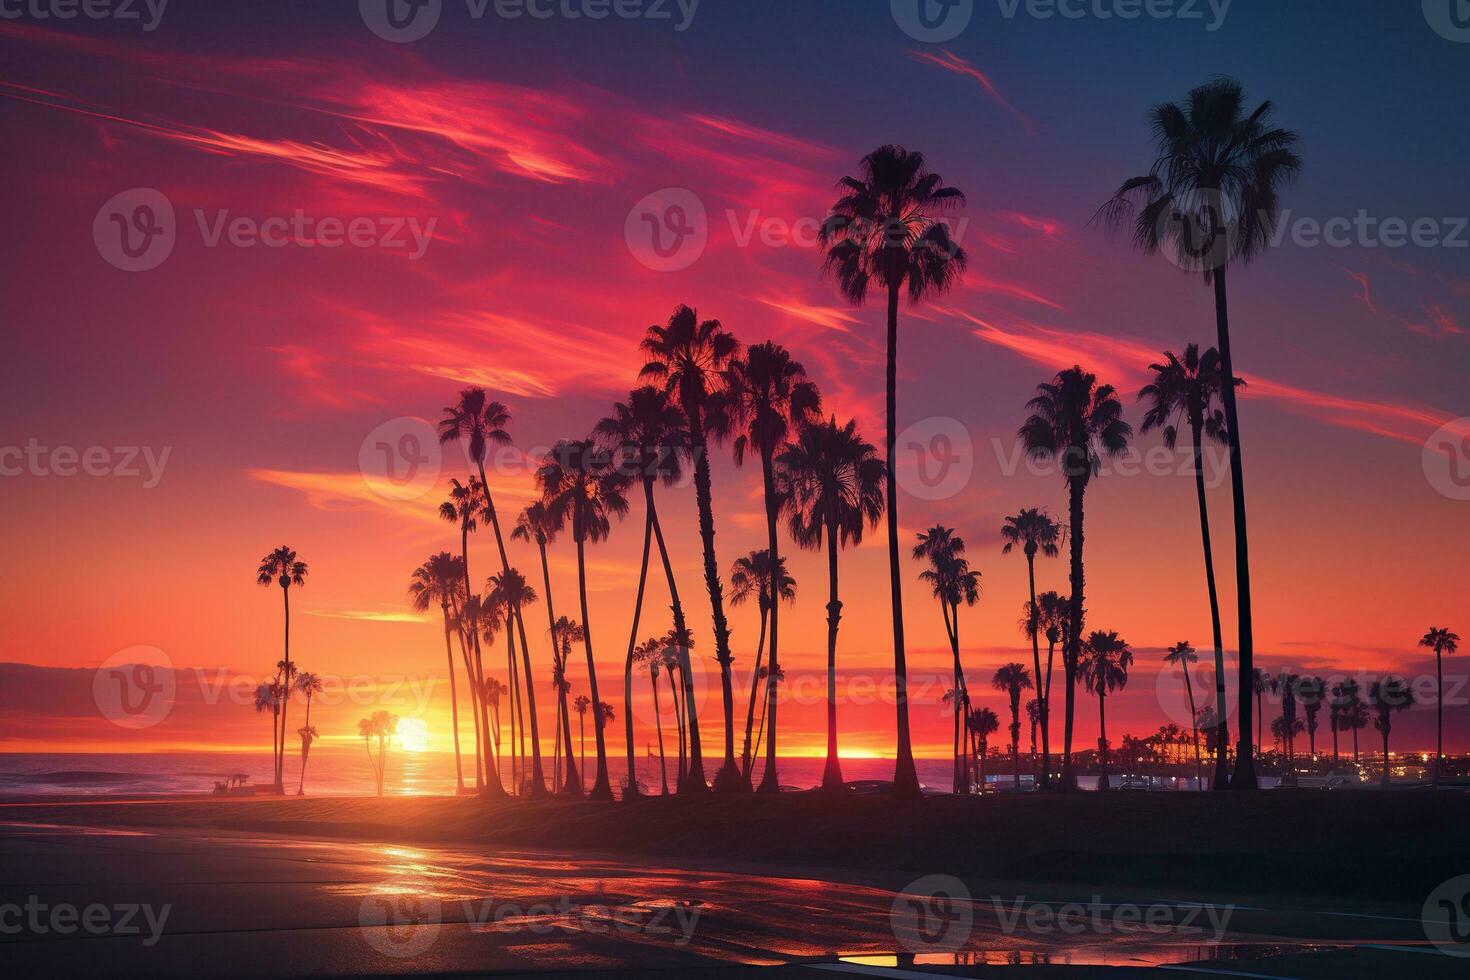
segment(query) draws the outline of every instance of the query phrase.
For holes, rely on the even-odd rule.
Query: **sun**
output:
[[[431,736],[426,722],[419,718],[405,718],[400,721],[397,727],[396,734],[402,749],[409,752],[419,753],[428,751],[430,744]]]

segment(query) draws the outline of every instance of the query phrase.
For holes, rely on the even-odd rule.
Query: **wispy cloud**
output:
[[[1034,133],[1040,128],[1039,124],[1027,116],[1010,103],[1000,92],[988,76],[972,63],[956,55],[947,49],[942,49],[939,54],[926,51],[909,50],[908,54],[913,60],[933,65],[947,71],[971,78],[979,84],[995,103],[1020,121],[1028,133]]]

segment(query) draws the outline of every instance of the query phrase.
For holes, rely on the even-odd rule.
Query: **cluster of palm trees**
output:
[[[308,571],[308,565],[299,559],[295,551],[284,545],[268,553],[260,562],[257,571],[257,584],[264,586],[278,585],[282,589],[284,633],[283,658],[277,662],[272,680],[257,685],[254,697],[256,713],[271,712],[272,723],[273,790],[278,794],[284,792],[284,766],[289,702],[293,694],[301,695],[305,703],[305,719],[297,734],[300,741],[301,764],[297,795],[304,795],[304,777],[312,743],[319,737],[309,718],[312,700],[324,687],[318,674],[298,670],[290,651],[290,587],[304,586]]]

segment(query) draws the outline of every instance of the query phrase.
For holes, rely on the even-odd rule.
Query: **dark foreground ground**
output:
[[[292,799],[0,806],[0,956],[5,976],[315,976],[519,974],[689,977],[806,976],[1126,977],[1171,974],[1285,978],[1470,976],[1470,942],[1431,944],[1423,920],[1430,892],[1470,870],[1470,797],[1460,793],[1266,793],[1251,797],[1168,794],[926,800],[912,805],[861,797],[835,804],[817,797],[659,799],[608,807],[572,802],[484,804],[474,799]],[[48,917],[62,906],[97,916],[98,929]],[[138,932],[118,927],[129,907]]]

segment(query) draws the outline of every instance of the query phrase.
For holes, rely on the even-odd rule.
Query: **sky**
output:
[[[1430,624],[1465,630],[1466,495],[1437,446],[1464,436],[1470,293],[1463,166],[1470,152],[1470,45],[1436,30],[1418,3],[1250,2],[1160,8],[1201,17],[1105,17],[1129,4],[1043,6],[976,0],[958,33],[930,40],[902,1],[648,4],[616,8],[670,16],[570,17],[598,5],[537,6],[544,18],[446,0],[426,37],[392,42],[372,6],[262,2],[139,6],[140,19],[58,19],[44,2],[1,19],[0,116],[7,218],[24,231],[1,268],[6,317],[2,494],[11,559],[1,565],[0,751],[126,751],[259,748],[268,731],[246,695],[280,658],[281,596],[253,584],[260,556],[288,543],[311,567],[291,597],[293,657],[336,689],[312,717],[328,743],[354,741],[357,718],[381,706],[424,721],[429,748],[450,744],[441,622],[411,612],[404,592],[413,567],[459,539],[435,514],[450,477],[466,477],[464,454],[424,436],[461,387],[481,384],[510,406],[515,450],[492,463],[491,485],[506,520],[532,499],[531,462],[556,439],[582,437],[636,382],[641,334],[685,302],[750,344],[771,338],[788,347],[823,391],[823,409],[882,441],[883,305],[851,306],[824,276],[812,233],[863,154],[889,141],[919,150],[967,202],[953,217],[970,268],[951,294],[900,312],[899,419],[907,445],[929,446],[954,463],[932,487],[937,459],[901,452],[899,523],[904,544],[935,522],[956,527],[983,577],[983,598],[960,622],[971,691],[1006,718],[993,669],[1031,654],[1017,626],[1026,592],[1025,560],[999,551],[1002,518],[1029,505],[1066,513],[1063,480],[1020,461],[1015,434],[1036,384],[1077,362],[1120,389],[1135,427],[1148,364],[1165,350],[1214,341],[1213,297],[1199,279],[1104,234],[1090,219],[1113,188],[1151,163],[1147,109],[1219,74],[1235,76],[1300,136],[1304,170],[1284,198],[1291,235],[1229,281],[1250,519],[1258,663],[1299,673],[1433,676],[1433,658],[1415,644]],[[1108,705],[1112,738],[1188,721],[1179,674],[1158,674],[1162,650],[1184,638],[1208,652],[1210,631],[1193,482],[1181,456],[1103,474],[1087,491],[1088,626],[1120,631],[1138,656],[1129,687]],[[841,745],[853,757],[891,754],[894,722],[886,554],[881,526],[842,556]],[[819,755],[824,745],[824,556],[792,553],[800,598],[782,618],[782,751]],[[602,695],[618,707],[640,554],[640,507],[588,554],[589,615]],[[939,611],[904,558],[904,598],[918,752],[946,753],[949,656]],[[693,629],[705,739],[715,754],[722,725],[691,487],[660,489],[660,507]],[[136,648],[176,671],[176,708],[145,729],[114,725],[92,694],[98,665],[142,659]],[[718,447],[712,466],[720,567],[765,543],[759,472]],[[1236,637],[1228,479],[1215,453],[1210,494],[1227,648]],[[743,718],[759,621],[751,605],[731,609],[738,713]],[[1451,658],[1447,744],[1470,749],[1470,689]],[[527,611],[545,739],[552,729],[543,605]],[[577,613],[575,555],[560,541],[550,551],[557,613]],[[424,458],[407,488],[384,479],[382,445]],[[639,638],[668,628],[668,595],[652,576]],[[646,221],[692,230],[669,258],[654,250]],[[1401,724],[1405,742],[1428,746],[1433,712],[1415,709]],[[481,531],[469,546],[476,578],[491,570],[492,540]],[[1040,560],[1039,587],[1066,590],[1065,561]],[[634,700],[639,742],[653,737],[645,680]],[[534,548],[512,542],[511,561],[541,582]],[[1078,744],[1096,738],[1096,703],[1081,701]],[[1348,233],[1328,243],[1310,230],[1335,218]],[[1396,242],[1385,220],[1424,229]]]

